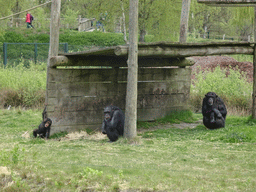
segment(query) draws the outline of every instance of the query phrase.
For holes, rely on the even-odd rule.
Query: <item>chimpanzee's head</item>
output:
[[[215,95],[217,94],[213,92],[209,92],[204,96],[208,99],[206,99],[207,103],[208,106],[212,106],[216,101],[216,98],[219,96]]]
[[[45,123],[45,127],[50,127],[52,123],[52,120],[50,118],[46,118],[44,122]]]
[[[109,119],[110,121],[113,115],[114,110],[113,110],[112,106],[108,106],[104,108],[104,116],[105,120],[107,120],[108,121]]]

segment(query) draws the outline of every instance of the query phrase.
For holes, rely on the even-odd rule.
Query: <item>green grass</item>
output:
[[[168,121],[156,122],[150,126],[159,125],[165,125],[165,129],[159,129],[155,130],[151,127],[148,131],[139,133],[136,142],[131,142],[121,137],[117,142],[109,143],[106,137],[97,138],[95,133],[83,139],[69,140],[58,140],[66,134],[52,137],[48,140],[29,138],[25,139],[21,135],[28,130],[31,135],[33,129],[37,127],[41,120],[41,111],[24,110],[0,110],[0,117],[0,166],[7,166],[12,175],[0,174],[0,187],[2,191],[84,191],[88,190],[103,191],[118,191],[128,189],[133,189],[139,191],[254,191],[256,187],[256,150],[255,146],[256,140],[256,121],[246,117],[227,116],[226,128],[215,130],[208,130],[201,123],[195,128],[168,128]],[[190,122],[203,118],[201,114],[192,114]],[[171,119],[176,119],[174,123],[182,123],[181,118],[177,116]],[[143,129],[142,125],[139,130]]]

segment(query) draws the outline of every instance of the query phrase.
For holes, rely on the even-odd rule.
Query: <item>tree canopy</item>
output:
[[[197,0],[191,0],[188,32],[193,34],[209,32],[212,34],[217,34],[221,35],[225,34],[230,36],[235,35],[244,36],[253,35],[254,12],[253,7],[213,7],[197,3]],[[179,37],[179,33],[181,10],[182,0],[139,0],[139,41],[146,41],[145,36],[146,34],[150,36],[152,41],[178,41]],[[78,14],[85,18],[95,18],[95,20],[99,20],[101,14],[105,14],[104,26],[107,32],[116,32],[116,24],[119,23],[123,26],[122,18],[124,12],[125,18],[125,25],[128,26],[129,18],[129,0],[114,0],[110,1],[102,0],[62,0],[61,17],[65,19],[65,23],[73,23],[77,22]],[[49,0],[14,0],[12,1],[0,0],[0,16],[3,17],[13,14],[47,2]],[[50,4],[31,10],[32,15],[41,22],[45,22],[45,19],[50,17]],[[24,19],[25,14],[21,14],[14,17]],[[8,26],[1,21],[0,21],[1,26]],[[22,22],[24,21],[18,20],[16,22]],[[121,9],[123,5],[124,11]],[[125,28],[128,32],[128,27]]]

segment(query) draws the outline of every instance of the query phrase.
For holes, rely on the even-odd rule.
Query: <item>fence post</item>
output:
[[[3,43],[3,52],[4,62],[4,66],[8,65],[7,64],[7,43]]]
[[[37,54],[38,56],[37,51],[37,43],[35,43],[35,51],[34,49],[35,53],[35,60],[34,58],[35,61],[35,65],[37,62]]]
[[[68,43],[65,43],[64,46],[64,52],[67,53],[68,53]]]

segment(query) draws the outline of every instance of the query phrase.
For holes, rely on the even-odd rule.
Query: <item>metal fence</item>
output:
[[[49,43],[3,43],[3,63],[5,67],[8,63],[13,65],[15,63],[17,64],[21,62],[21,61],[25,61],[25,65],[30,61],[32,61],[36,63],[39,62],[47,62],[49,50]],[[68,43],[60,43],[59,49],[59,53],[67,53],[68,51]]]

